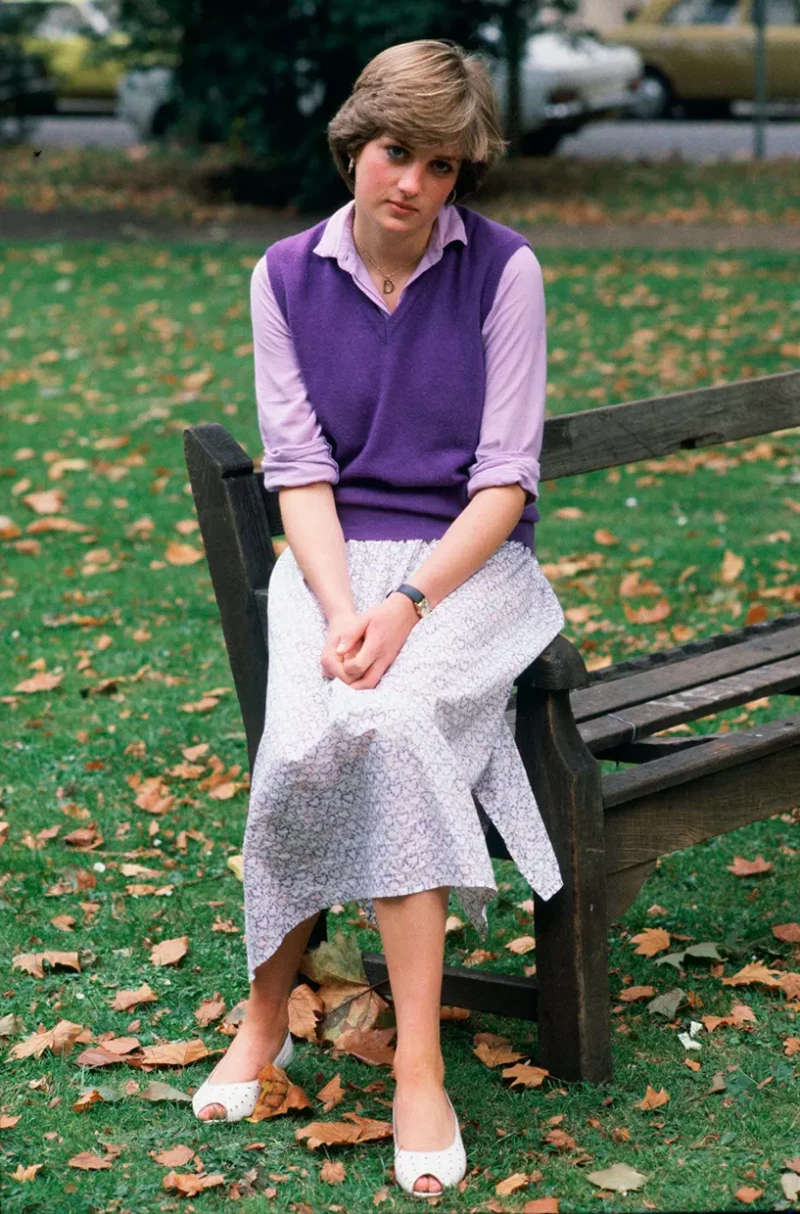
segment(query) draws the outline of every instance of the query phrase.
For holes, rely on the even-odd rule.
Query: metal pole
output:
[[[767,90],[766,83],[766,49],[765,44],[766,0],[753,0],[753,21],[755,29],[755,95],[754,118],[754,159],[763,159],[765,154],[765,131]]]

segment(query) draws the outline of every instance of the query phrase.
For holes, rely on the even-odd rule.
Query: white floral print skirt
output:
[[[374,689],[358,689],[324,675],[319,661],[329,628],[323,611],[288,546],[279,555],[270,579],[268,601],[269,667],[265,725],[254,765],[243,848],[244,898],[248,977],[277,950],[287,932],[316,911],[356,899],[377,929],[373,899],[449,885],[483,940],[488,930],[486,906],[498,889],[473,793],[500,833],[516,865],[537,896],[546,901],[563,886],[560,870],[505,713],[514,680],[565,627],[563,608],[534,555],[523,543],[507,540],[474,573],[414,625],[403,646]],[[381,603],[388,592],[412,576],[441,540],[349,540],[345,546],[355,605],[359,613]]]

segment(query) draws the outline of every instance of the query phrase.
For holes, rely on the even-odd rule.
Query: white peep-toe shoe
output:
[[[192,1097],[192,1107],[196,1118],[207,1125],[217,1121],[235,1122],[252,1115],[256,1107],[261,1086],[257,1078],[251,1081],[215,1084],[204,1081]],[[287,1031],[286,1038],[273,1064],[283,1069],[290,1064],[293,1054],[293,1045],[290,1032]],[[226,1109],[225,1118],[213,1117],[205,1120],[199,1116],[202,1109],[211,1104],[220,1104]]]
[[[446,1188],[457,1184],[465,1175],[467,1162],[458,1120],[448,1093],[445,1092],[455,1123],[455,1134],[452,1144],[444,1149],[431,1151],[405,1149],[397,1146],[396,1116],[394,1099],[392,1108],[393,1120],[393,1131],[395,1139],[394,1168],[397,1182],[404,1191],[416,1197],[429,1198],[441,1196]],[[414,1185],[422,1175],[432,1175],[440,1182],[441,1190],[434,1192],[415,1190]]]

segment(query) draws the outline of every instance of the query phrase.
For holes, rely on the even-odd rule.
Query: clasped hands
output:
[[[338,678],[355,689],[373,689],[397,656],[411,631],[420,618],[413,603],[404,593],[393,593],[381,603],[361,613],[350,611],[331,616],[328,622],[328,632],[320,660],[323,676],[329,679]]]

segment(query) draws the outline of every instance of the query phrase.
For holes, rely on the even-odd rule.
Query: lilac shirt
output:
[[[482,329],[486,376],[480,440],[468,475],[467,498],[486,487],[518,483],[529,493],[525,503],[537,500],[546,397],[546,336],[543,279],[539,261],[528,245],[514,251],[503,270],[492,306]],[[269,491],[323,481],[337,483],[339,471],[308,396],[296,359],[291,336],[270,284],[264,254],[257,263],[251,276],[251,311],[254,345],[255,381],[259,426],[264,446],[262,469],[264,484]],[[390,313],[353,244],[352,218],[355,202],[351,200],[331,216],[313,253],[334,258],[378,307]],[[437,215],[427,250],[408,281],[412,281],[441,259],[443,246],[456,239],[468,243],[463,222],[455,206],[444,206]]]

